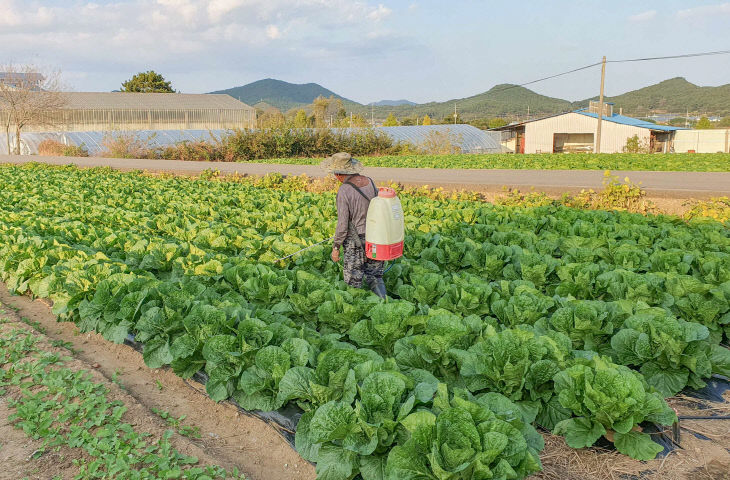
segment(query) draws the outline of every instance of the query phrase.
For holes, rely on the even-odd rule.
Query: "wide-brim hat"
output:
[[[328,157],[322,161],[320,165],[326,172],[336,174],[356,174],[362,171],[363,167],[363,164],[348,153],[340,152]]]

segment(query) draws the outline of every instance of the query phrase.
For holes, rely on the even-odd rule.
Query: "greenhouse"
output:
[[[42,120],[25,126],[23,130],[39,132],[58,131],[66,132],[93,131],[181,130],[210,129],[255,128],[256,115],[254,108],[228,95],[216,94],[131,93],[127,92],[63,92],[63,108],[46,112],[41,115]]]
[[[97,155],[105,150],[104,143],[105,138],[132,135],[140,142],[150,147],[163,147],[183,142],[216,141],[230,133],[231,129],[202,129],[162,130],[145,129],[128,132],[120,131],[77,131],[55,132],[25,132],[21,134],[21,154],[38,154],[38,146],[43,140],[50,139],[67,145],[84,146],[91,155]],[[422,146],[436,135],[447,139],[463,153],[502,153],[498,132],[486,132],[469,125],[433,125],[424,126],[376,127],[374,130],[382,132],[398,142],[406,142],[418,147]],[[0,133],[0,144],[5,152],[7,143],[5,133]],[[334,129],[342,132],[358,129]],[[14,136],[11,136],[11,146],[15,143]]]

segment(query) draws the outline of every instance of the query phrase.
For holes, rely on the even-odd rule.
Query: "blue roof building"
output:
[[[563,153],[592,152],[596,150],[596,133],[598,125],[598,102],[591,102],[590,107],[502,127],[496,130],[502,131],[502,143],[508,149],[517,153]],[[624,151],[628,140],[636,136],[642,149],[651,152],[671,152],[675,132],[682,129],[677,127],[655,124],[647,121],[613,113],[613,104],[605,103],[602,117],[600,153],[620,153]]]

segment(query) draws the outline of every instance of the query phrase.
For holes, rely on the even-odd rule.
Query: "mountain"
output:
[[[623,108],[624,112],[635,116],[644,115],[653,111],[662,111],[672,113],[692,112],[725,115],[730,114],[730,84],[714,87],[704,87],[695,85],[680,76],[653,85],[612,97],[605,97],[605,101],[615,103],[615,108]],[[598,96],[573,104],[577,108],[588,106],[589,100],[597,100]]]
[[[376,102],[372,103],[372,105],[377,106],[392,106],[409,105],[411,106],[418,105],[414,102],[413,102],[403,99],[399,100],[383,100]]]
[[[211,92],[228,94],[250,105],[274,106],[284,113],[293,108],[306,108],[317,96],[340,98],[346,111],[361,115],[368,119],[372,116],[378,120],[385,119],[391,112],[398,118],[429,115],[432,119],[440,121],[446,117],[452,118],[455,106],[461,119],[466,120],[480,119],[498,116],[511,117],[523,117],[529,112],[531,117],[553,114],[573,110],[587,106],[590,99],[577,102],[541,95],[527,88],[509,84],[498,85],[485,92],[464,98],[418,104],[404,100],[383,100],[372,105],[363,105],[345,98],[315,83],[295,84],[273,79],[265,79],[239,87]],[[617,113],[621,107],[625,114],[638,117],[645,116],[651,111],[667,111],[680,114],[689,108],[690,112],[723,115],[730,115],[730,84],[716,87],[703,87],[695,85],[682,78],[674,78],[653,85],[612,97],[605,97],[606,101],[615,103]]]
[[[454,114],[454,105],[462,118],[467,120],[477,118],[491,117],[503,115],[526,115],[529,106],[530,115],[537,115],[557,113],[570,109],[571,102],[556,98],[541,95],[526,88],[509,84],[500,84],[483,93],[460,99],[454,99],[443,102],[432,102],[423,104],[374,107],[375,117],[384,118],[391,112],[398,118],[416,115],[420,116],[427,115],[438,120]]]
[[[267,78],[242,86],[211,92],[215,94],[227,94],[245,103],[252,105],[263,102],[275,107],[285,112],[291,109],[311,104],[314,99],[320,96],[337,98],[348,104],[355,104],[355,103],[315,83],[295,84],[279,80]]]

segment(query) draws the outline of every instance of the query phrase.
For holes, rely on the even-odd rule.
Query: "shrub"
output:
[[[532,191],[528,193],[524,193],[517,189],[509,189],[505,195],[495,199],[494,203],[498,205],[508,206],[537,207],[551,205],[557,203],[553,199],[543,192]]]
[[[87,157],[89,156],[88,151],[83,144],[79,146],[73,145],[66,145],[53,139],[46,139],[41,142],[38,147],[38,155],[57,156],[64,156]]]
[[[639,139],[638,135],[634,135],[634,136],[627,138],[626,144],[623,149],[624,153],[651,153],[650,145],[648,139]]]
[[[204,141],[190,142],[192,141],[185,141],[177,144],[165,147],[160,153],[160,157],[164,159],[195,161],[232,161],[232,159],[226,156],[227,151],[218,144]]]
[[[107,149],[101,152],[99,156],[114,158],[139,158],[143,159],[150,158],[160,158],[147,144],[155,135],[149,137],[144,141],[138,138],[135,134],[131,133],[120,133],[115,135],[109,134],[105,135],[102,141],[102,145]]]
[[[640,184],[632,183],[627,176],[623,182],[617,177],[606,171],[604,175],[603,190],[597,192],[593,190],[582,191],[576,196],[564,196],[563,203],[568,206],[578,208],[612,210],[623,210],[635,213],[652,213],[656,211],[656,206],[650,201],[646,199],[646,192],[640,188]]]
[[[684,204],[691,208],[684,214],[684,218],[688,220],[699,218],[710,218],[722,222],[730,222],[730,197],[724,196],[726,197],[717,197],[704,201],[693,200]]]
[[[461,149],[458,145],[461,141],[461,136],[452,134],[449,130],[443,132],[434,130],[427,134],[424,141],[419,146],[422,152],[429,155],[436,155],[457,154],[461,153]]]

